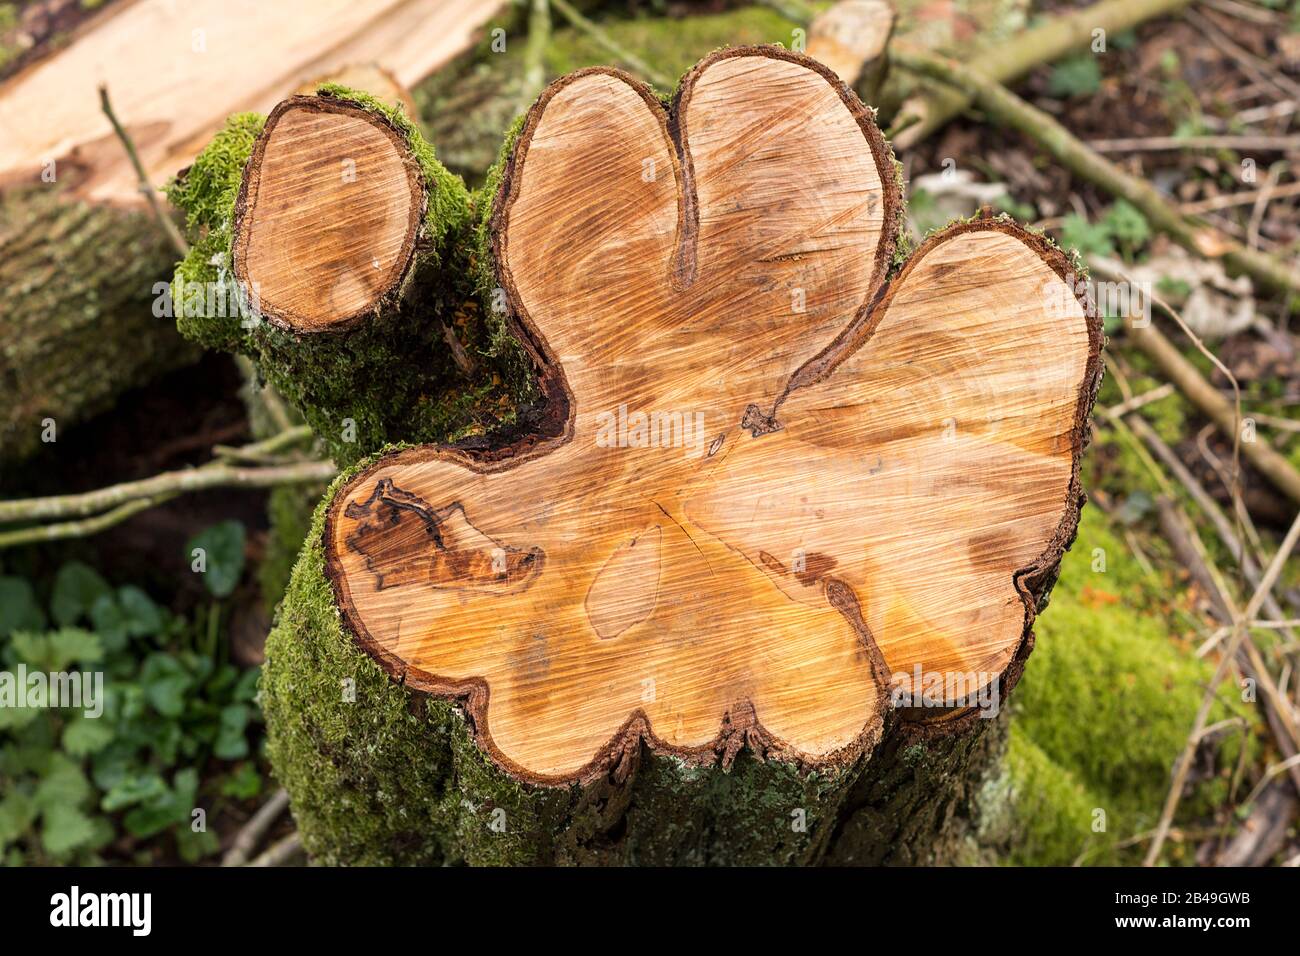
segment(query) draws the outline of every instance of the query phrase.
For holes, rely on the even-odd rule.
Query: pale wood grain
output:
[[[328,77],[353,64],[373,64],[391,72],[401,86],[411,87],[468,46],[485,22],[504,5],[498,0],[185,0],[137,0],[115,4],[80,30],[68,46],[35,63],[0,86],[0,182],[38,176],[47,161],[58,161],[60,182],[75,178],[79,194],[93,200],[127,204],[140,201],[136,178],[97,102],[96,87],[107,85],[117,111],[139,151],[151,181],[161,184],[189,163],[232,113],[249,110],[265,112],[302,84]]]
[[[596,773],[636,737],[701,759],[740,738],[806,764],[844,760],[875,740],[896,688],[908,689],[912,670],[1008,675],[1025,649],[1037,593],[1075,528],[1083,426],[1096,382],[1100,330],[1067,281],[1065,256],[1005,221],[967,223],[929,241],[888,285],[899,199],[888,153],[861,107],[823,67],[765,48],[714,55],[686,78],[672,125],[645,91],[612,71],[586,71],[555,84],[533,110],[496,209],[498,268],[522,333],[550,373],[542,376],[563,419],[549,438],[489,456],[427,446],[387,456],[349,481],[331,505],[324,544],[344,620],[387,669],[412,687],[467,699],[479,740],[500,764],[524,778],[552,783]],[[609,443],[609,426],[638,412],[676,414],[691,442]]]
[[[342,102],[314,96],[294,98],[272,112],[249,166],[236,223],[235,268],[254,294],[262,315],[297,331],[310,332],[335,328],[366,314],[395,289],[409,267],[425,196],[423,181],[401,135],[374,114]]]

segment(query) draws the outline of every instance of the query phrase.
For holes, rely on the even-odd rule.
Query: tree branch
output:
[[[1158,229],[1197,255],[1223,259],[1230,272],[1248,274],[1257,284],[1283,294],[1300,295],[1300,272],[1276,259],[1226,237],[1208,225],[1189,219],[1146,181],[1127,172],[1089,148],[1052,117],[1015,95],[989,76],[960,63],[897,44],[891,51],[891,63],[961,90],[994,119],[1029,136],[1077,176],[1131,202]]]

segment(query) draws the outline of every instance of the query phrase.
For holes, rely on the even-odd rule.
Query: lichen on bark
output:
[[[199,352],[178,337],[167,319],[155,314],[156,285],[167,281],[176,255],[156,221],[144,211],[127,211],[94,205],[73,198],[58,184],[8,188],[0,198],[0,284],[5,290],[5,310],[0,319],[0,393],[6,398],[0,416],[0,459],[12,465],[41,446],[45,418],[53,418],[57,436],[63,429],[108,409],[119,395],[165,372],[197,360]]]

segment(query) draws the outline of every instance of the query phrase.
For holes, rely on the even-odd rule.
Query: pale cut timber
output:
[[[974,220],[933,237],[889,280],[901,202],[890,153],[864,107],[825,66],[766,46],[717,52],[688,73],[667,116],[647,89],[617,70],[583,70],[554,83],[531,110],[493,208],[495,262],[516,331],[537,360],[551,422],[542,432],[488,453],[428,445],[388,455],[351,477],[328,507],[325,538],[327,568],[344,623],[390,674],[414,689],[464,700],[477,741],[502,768],[534,784],[593,780],[641,740],[692,761],[728,760],[743,745],[806,766],[843,765],[871,747],[898,704],[937,703],[945,727],[971,715],[962,697],[1014,682],[1031,645],[1033,617],[1078,523],[1080,454],[1099,373],[1100,328],[1057,249],[1005,220]]]
[[[130,205],[141,201],[136,176],[98,103],[97,86],[106,84],[117,113],[138,150],[150,180],[160,184],[188,165],[233,112],[266,112],[303,84],[331,75],[350,64],[374,64],[391,73],[401,87],[410,88],[469,46],[485,23],[505,5],[499,0],[283,0],[271,3],[254,0],[133,0],[114,4],[78,29],[70,43],[7,79],[0,89],[0,184],[38,179],[48,161],[56,160],[60,183],[74,179],[79,198]]]
[[[331,73],[300,85],[294,92],[300,95],[313,95],[322,84],[336,84],[368,93],[391,108],[399,108],[409,117],[417,117],[418,110],[410,92],[399,83],[392,72],[375,63],[352,63]]]
[[[371,312],[398,289],[412,262],[416,238],[427,200],[422,175],[401,133],[373,111],[327,97],[297,96],[283,102],[271,113],[250,158],[236,207],[233,260],[236,277],[253,295],[261,315],[298,333],[343,329]]]
[[[846,85],[855,89],[863,77],[881,69],[895,22],[895,12],[892,4],[886,0],[842,0],[821,13],[809,24],[806,53],[832,69]]]

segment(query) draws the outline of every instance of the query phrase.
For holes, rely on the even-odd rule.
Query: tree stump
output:
[[[536,368],[540,414],[484,443],[414,445],[369,458],[343,475],[323,501],[270,642],[263,688],[274,762],[290,793],[307,848],[333,862],[936,862],[970,852],[978,788],[1000,747],[997,716],[1032,647],[1034,624],[1079,521],[1080,461],[1100,371],[1101,328],[1066,254],[1006,219],[987,217],[948,226],[906,257],[898,246],[903,200],[893,158],[870,113],[827,67],[776,47],[721,50],[695,66],[666,110],[650,90],[617,70],[590,68],[560,79],[543,93],[508,147],[475,256],[491,268],[513,332]],[[401,150],[348,108],[299,106],[301,123],[267,123],[246,171],[235,237],[235,272],[266,289],[267,316],[313,337],[373,317],[398,275],[416,203]],[[367,173],[355,200],[339,197],[333,145],[345,141]]]

